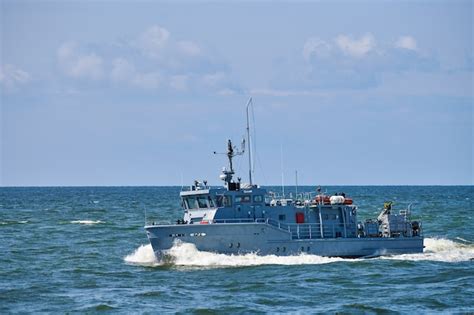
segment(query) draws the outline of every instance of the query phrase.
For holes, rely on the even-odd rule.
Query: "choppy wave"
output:
[[[17,220],[14,220],[10,221],[0,221],[0,225],[4,225],[21,224],[26,224],[30,221],[26,220],[16,221]]]
[[[95,220],[97,221],[91,220],[73,220],[75,221],[70,221],[70,223],[75,224],[82,224],[89,225],[105,223],[106,222],[104,222],[100,220]]]
[[[342,261],[353,262],[359,260],[355,259],[332,258],[313,255],[302,254],[293,256],[281,256],[271,255],[261,256],[254,253],[242,255],[230,255],[205,252],[197,250],[193,244],[185,243],[179,243],[172,247],[168,252],[168,259],[166,262],[178,266],[201,267],[236,267],[266,265],[311,265],[324,264]],[[386,256],[375,259],[407,260],[414,261],[428,260],[446,262],[457,262],[474,260],[474,246],[461,244],[447,239],[437,238],[425,238],[425,252],[421,254],[408,254],[392,256]],[[128,263],[146,266],[159,266],[164,264],[164,262],[157,261],[150,244],[140,246],[132,253],[123,258]]]

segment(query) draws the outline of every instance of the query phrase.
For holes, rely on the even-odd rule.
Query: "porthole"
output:
[[[310,251],[310,247],[308,245],[307,249],[308,253]]]
[[[304,247],[302,245],[301,250],[302,251],[304,251]]]
[[[286,247],[283,247],[283,252],[287,251],[286,250]]]
[[[240,248],[240,242],[237,243],[237,248]]]
[[[229,246],[229,248],[232,248],[233,247],[233,243],[230,243]]]
[[[276,249],[276,252],[279,252],[280,248],[278,246]]]

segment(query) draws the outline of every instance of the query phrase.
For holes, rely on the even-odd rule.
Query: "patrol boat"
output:
[[[224,182],[223,186],[217,188],[208,186],[206,181],[196,181],[186,190],[180,192],[184,216],[174,224],[146,224],[145,229],[156,257],[160,260],[176,242],[192,243],[201,251],[229,254],[256,253],[260,255],[297,255],[303,253],[323,256],[351,258],[413,253],[423,253],[423,236],[421,223],[410,219],[410,207],[396,212],[390,202],[385,203],[378,217],[361,222],[357,221],[357,207],[350,198],[343,193],[326,194],[319,188],[313,193],[301,193],[292,198],[280,196],[252,183],[250,140],[248,121],[248,109],[250,102],[247,106],[247,126],[249,161],[249,184],[241,183],[241,178],[234,180],[233,158],[244,153],[245,141],[239,151],[228,139],[227,150],[229,168],[223,168],[220,178]]]

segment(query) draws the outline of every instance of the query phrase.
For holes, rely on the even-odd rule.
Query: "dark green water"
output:
[[[246,255],[238,257],[199,252],[188,244],[173,249],[174,265],[155,262],[143,228],[145,207],[150,221],[174,220],[181,217],[178,199],[179,187],[92,187],[70,188],[0,188],[0,313],[37,312],[60,312],[169,313],[219,314],[228,313],[318,313],[322,312],[369,313],[458,313],[474,312],[474,239],[473,186],[452,187],[404,186],[377,187],[351,186],[347,187],[327,187],[328,191],[343,191],[352,196],[359,207],[360,219],[376,215],[384,200],[393,200],[399,209],[415,202],[413,216],[423,222],[425,237],[425,253],[363,260],[348,260],[307,255],[288,257]],[[315,187],[304,187],[308,191]]]

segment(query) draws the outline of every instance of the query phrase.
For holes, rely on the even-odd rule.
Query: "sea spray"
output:
[[[384,259],[408,260],[413,261],[421,261],[425,260],[428,261],[451,262],[458,262],[474,260],[474,245],[468,245],[442,238],[425,238],[424,242],[425,248],[423,253],[415,254],[407,254],[382,257]]]
[[[152,248],[150,244],[146,244],[148,245],[142,245],[137,248],[134,252],[124,257],[124,260],[128,263],[146,266],[151,266],[160,265],[159,261],[157,261]]]
[[[270,265],[290,265],[313,264],[323,264],[344,260],[341,258],[332,258],[303,254],[292,256],[284,256],[268,255],[262,256],[255,253],[250,253],[242,255],[231,255],[206,252],[197,250],[194,244],[186,243],[180,243],[182,244],[177,244],[170,249],[167,254],[173,257],[174,264],[178,266],[216,267],[238,267],[247,266]]]

